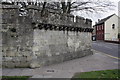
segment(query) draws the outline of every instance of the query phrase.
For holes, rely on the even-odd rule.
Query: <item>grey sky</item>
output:
[[[77,14],[84,17],[89,18],[91,18],[93,22],[93,26],[97,20],[98,22],[98,19],[102,19],[110,15],[114,14],[118,15],[118,4],[119,0],[110,0],[108,1],[112,1],[116,7],[114,7],[114,10],[109,10],[106,12],[102,12],[98,14],[94,13],[88,15],[86,14],[84,15],[78,12]]]
[[[110,10],[110,12],[108,9],[108,12],[102,14],[94,18],[93,19],[93,24],[96,23],[94,22],[98,20],[96,19],[101,19],[106,17],[115,13],[117,16],[118,14],[118,3],[120,0],[109,0],[113,2],[114,2],[114,3],[116,7],[115,6],[114,10]]]

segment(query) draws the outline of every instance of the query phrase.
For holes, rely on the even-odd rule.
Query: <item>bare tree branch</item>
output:
[[[103,12],[107,11],[108,9],[112,10],[115,6],[112,2],[108,1],[105,1],[101,0],[103,1],[99,0],[89,0],[85,1],[87,0],[83,1],[85,0],[81,1],[77,2],[78,1],[70,0],[62,0],[58,2],[54,2],[49,4],[48,3],[47,1],[42,1],[42,4],[38,1],[40,0],[34,0],[34,3],[33,0],[29,0],[27,0],[28,4],[28,5],[32,5],[32,4],[37,6],[38,4],[41,5],[42,5],[41,15],[42,16],[43,15],[46,8],[50,8],[45,6],[49,6],[54,7],[57,9],[61,11],[61,13],[65,13],[70,14],[73,12],[78,11],[76,12],[80,11],[84,11],[89,13],[90,11],[90,13]],[[27,6],[25,2],[21,2],[21,0],[16,0],[19,1],[22,6],[25,7]],[[9,0],[9,1],[13,2],[11,1],[17,1],[15,0]],[[31,3],[30,1],[31,1],[33,2]]]

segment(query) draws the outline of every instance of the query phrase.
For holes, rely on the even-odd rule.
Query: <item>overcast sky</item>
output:
[[[106,17],[115,13],[117,16],[118,14],[118,3],[120,0],[109,0],[113,2],[114,2],[114,3],[116,7],[115,6],[114,10],[110,10],[110,12],[108,9],[108,12],[102,13],[99,15],[95,14],[92,18],[93,22],[93,26],[98,19],[102,19]],[[119,4],[119,6],[120,6],[120,5]],[[95,17],[95,15],[96,15],[96,16]],[[119,14],[119,16],[120,16],[120,15]],[[87,17],[87,16],[86,15],[86,17]]]
[[[111,11],[112,12],[105,13],[105,16],[108,16],[115,13],[117,16],[118,14],[118,3],[120,0],[109,0],[113,2],[114,2],[115,6],[116,4],[115,10]],[[103,15],[103,17],[104,17],[104,16]]]
[[[89,14],[85,14],[81,12],[77,12],[77,15],[82,16],[86,18],[88,18],[92,19],[93,23],[93,26],[97,20],[98,22],[98,19],[102,19],[110,15],[114,14],[118,15],[118,3],[120,0],[108,0],[112,2],[113,2],[116,7],[114,7],[114,10],[108,10],[107,12],[103,12],[98,14],[94,13],[87,15]],[[100,0],[100,1],[101,1],[102,0]]]

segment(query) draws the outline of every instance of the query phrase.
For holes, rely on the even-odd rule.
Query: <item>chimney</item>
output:
[[[101,19],[98,19],[98,23],[100,20]]]
[[[97,24],[97,22],[94,23]]]

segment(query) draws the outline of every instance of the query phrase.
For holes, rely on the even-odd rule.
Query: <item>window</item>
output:
[[[115,24],[112,24],[112,29],[115,29]]]
[[[100,29],[101,31],[101,27],[100,25]]]

